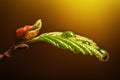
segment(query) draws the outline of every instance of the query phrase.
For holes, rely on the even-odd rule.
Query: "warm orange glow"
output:
[[[98,34],[104,35],[108,37],[111,35],[111,30],[114,28],[110,26],[112,25],[111,21],[112,22],[114,18],[110,15],[113,14],[115,10],[118,5],[119,1],[113,0],[59,0],[57,4],[56,5],[59,12],[58,15],[60,16],[60,20],[62,20],[59,22],[67,23],[69,27],[67,29],[71,29],[71,30],[76,28],[76,31],[81,32],[79,31],[84,31],[85,33],[88,32],[93,32],[93,35]],[[65,28],[66,29],[66,25]],[[103,35],[102,37],[104,37]]]
[[[120,40],[119,35],[120,37],[120,0],[0,0],[0,34],[1,41],[0,42],[0,50],[2,53],[2,49],[9,47],[13,42],[12,42],[15,37],[14,33],[16,29],[27,24],[31,24],[35,21],[39,19],[42,19],[43,25],[41,29],[40,33],[52,31],[63,31],[70,30],[77,33],[77,34],[88,37],[92,39],[101,47],[105,49],[109,52],[110,56],[110,60],[106,63],[100,63],[95,61],[97,61],[95,57],[84,56],[80,55],[73,55],[68,51],[56,48],[50,45],[48,45],[44,43],[35,44],[29,50],[24,52],[24,51],[20,52],[20,54],[16,55],[15,60],[11,59],[7,63],[3,64],[5,66],[0,65],[1,69],[0,73],[2,74],[0,77],[2,77],[2,75],[7,78],[12,77],[19,76],[17,79],[23,76],[36,78],[36,76],[40,77],[42,76],[47,77],[45,78],[52,76],[54,79],[56,75],[57,76],[62,80],[66,78],[61,79],[63,78],[60,77],[68,77],[71,79],[72,75],[74,80],[77,76],[80,80],[90,80],[89,78],[93,79],[107,80],[112,77],[113,77],[114,80],[119,74],[119,67],[120,63],[119,60],[120,52],[119,48]],[[42,79],[45,80],[47,79]]]

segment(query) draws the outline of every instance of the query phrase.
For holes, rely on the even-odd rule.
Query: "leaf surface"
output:
[[[54,32],[44,33],[35,38],[34,38],[26,43],[31,43],[35,42],[42,41],[49,43],[59,48],[66,49],[71,51],[75,53],[79,53],[82,52],[84,56],[85,55],[88,55],[95,56],[101,61],[107,61],[109,59],[109,55],[107,51],[97,46],[97,44],[90,39],[86,37],[81,36],[76,34],[71,31],[67,31],[63,32]]]

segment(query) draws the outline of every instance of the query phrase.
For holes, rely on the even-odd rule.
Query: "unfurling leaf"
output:
[[[27,41],[27,43],[31,43],[39,41],[44,41],[49,43],[59,48],[67,49],[75,53],[79,53],[81,52],[85,55],[89,55],[93,56],[94,55],[101,61],[107,61],[109,57],[108,52],[98,47],[95,42],[92,41],[92,40],[82,36],[76,34],[71,31],[67,31],[63,32],[54,32],[44,33],[35,38],[34,38],[31,40]]]

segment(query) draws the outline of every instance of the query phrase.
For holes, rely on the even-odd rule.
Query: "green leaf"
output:
[[[75,53],[79,53],[81,52],[85,55],[89,55],[93,56],[93,55],[97,57],[100,61],[107,61],[109,59],[109,55],[108,52],[103,49],[99,48],[95,42],[94,42],[90,39],[76,34],[71,31],[66,31],[64,32],[54,32],[44,33],[33,39],[29,41],[26,42],[29,44],[34,42],[43,41],[49,43],[59,48],[66,49],[71,51]]]

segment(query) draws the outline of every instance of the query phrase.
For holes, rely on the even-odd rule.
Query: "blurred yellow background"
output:
[[[117,74],[119,62],[118,62],[120,50],[119,52],[120,27],[120,0],[0,0],[0,33],[0,38],[1,36],[0,43],[0,47],[1,51],[5,51],[5,49],[9,48],[10,45],[15,42],[15,30],[18,28],[23,26],[27,24],[33,24],[36,20],[41,19],[42,19],[43,25],[40,33],[48,32],[53,31],[63,31],[70,30],[75,32],[80,35],[88,37],[94,40],[101,47],[109,51],[110,56],[110,60],[106,63],[99,63],[95,57],[84,56],[80,54],[81,55],[75,55],[70,52],[65,50],[59,49],[48,44],[44,43],[33,44],[30,49],[25,51],[17,52],[15,58],[11,60],[8,60],[8,64],[4,64],[2,65],[3,69],[2,72],[7,71],[4,73],[8,74],[11,73],[17,76],[17,75],[21,75],[21,76],[25,75],[25,77],[29,76],[36,77],[42,76],[57,77],[64,77],[68,78],[77,76],[81,76],[81,78],[87,75],[89,79],[96,79],[101,75],[100,79],[105,78],[105,79],[109,78],[113,78],[115,73],[116,74]],[[6,65],[11,67],[7,70],[6,69]],[[91,76],[96,74],[96,78]],[[10,69],[14,69],[13,71]],[[109,75],[113,75],[113,76],[109,76]]]

